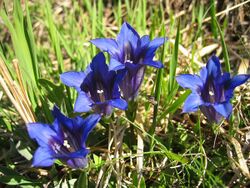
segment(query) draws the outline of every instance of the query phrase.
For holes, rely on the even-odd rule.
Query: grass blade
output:
[[[214,37],[217,39],[218,35],[217,27],[216,22],[216,13],[215,0],[211,0],[210,3],[211,3],[210,7],[211,6],[210,12],[211,18],[211,26]]]
[[[180,36],[180,22],[178,22],[178,25],[176,37],[174,47],[173,53],[170,64],[169,81],[169,91],[172,91],[174,87],[175,82],[175,78],[176,70],[178,59],[178,51]]]
[[[226,71],[229,72],[230,72],[230,66],[229,57],[226,44],[224,38],[223,33],[217,20],[216,19],[216,23],[220,36],[221,43],[222,47],[223,55],[226,67]]]

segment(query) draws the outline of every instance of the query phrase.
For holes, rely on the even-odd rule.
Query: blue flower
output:
[[[64,162],[69,166],[73,168],[82,168],[86,167],[88,161],[86,157],[89,151],[86,147],[85,142],[90,132],[95,126],[97,124],[101,117],[100,115],[96,114],[91,115],[84,119],[79,116],[72,119],[67,117],[61,113],[59,109],[55,105],[52,112],[55,119],[52,126],[47,124],[39,123],[30,123],[26,126],[30,137],[36,140],[39,146],[34,155],[33,160],[33,166],[38,167],[45,167],[53,165],[54,161],[58,159]]]
[[[200,72],[200,76],[197,75],[185,74],[177,76],[176,79],[180,86],[184,88],[189,88],[192,92],[186,100],[183,108],[183,112],[190,112],[197,111],[199,107],[200,109],[210,122],[214,122],[219,123],[223,117],[228,119],[232,112],[232,106],[230,100],[233,96],[233,92],[235,88],[245,82],[249,79],[250,75],[238,75],[231,78],[229,72],[222,73],[219,58],[213,55],[208,61],[206,67],[202,68]]]
[[[144,77],[145,67],[146,65],[158,68],[163,68],[163,64],[159,61],[154,61],[155,52],[159,46],[160,46],[165,42],[166,38],[156,38],[150,42],[148,34],[140,38],[138,34],[129,24],[125,22],[122,26],[116,40],[108,38],[100,38],[92,40],[90,42],[103,51],[108,52],[111,56],[110,64],[109,66],[110,70],[114,70],[120,73],[126,75],[120,84],[120,87],[124,97],[127,101],[133,99],[137,96],[139,89]]]
[[[109,71],[106,63],[105,62],[105,57],[102,53],[98,53],[93,59],[91,63],[85,72],[68,72],[61,74],[61,79],[64,84],[68,86],[73,87],[77,90],[79,94],[74,107],[74,112],[86,112],[92,109],[95,112],[104,115],[111,115],[113,107],[118,108],[122,110],[127,110],[127,102],[121,98],[119,88],[119,82],[122,80],[123,76],[122,74],[117,74],[114,70]]]

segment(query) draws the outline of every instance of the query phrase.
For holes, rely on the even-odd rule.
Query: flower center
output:
[[[97,89],[97,93],[100,94],[102,94],[104,91],[102,89],[100,90]]]
[[[213,91],[210,90],[209,93],[210,96],[214,96],[215,95]]]
[[[64,146],[68,149],[71,147],[68,142],[68,140],[64,140],[63,145]]]
[[[133,61],[129,60],[124,61],[127,63],[129,63],[133,64]]]
[[[97,90],[96,91],[99,98],[100,102],[104,102],[105,101],[104,88],[102,84],[103,83],[97,83]]]

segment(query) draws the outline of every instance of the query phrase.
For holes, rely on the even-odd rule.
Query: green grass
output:
[[[156,52],[156,59],[163,62],[165,68],[157,70],[150,67],[146,68],[145,78],[138,97],[132,108],[138,110],[125,113],[116,110],[110,118],[103,118],[91,134],[87,143],[91,150],[88,157],[89,163],[86,169],[71,170],[59,162],[49,168],[31,168],[31,157],[38,145],[28,137],[24,120],[5,92],[0,100],[0,184],[22,187],[40,187],[45,184],[51,187],[95,187],[96,183],[100,181],[99,187],[116,187],[118,180],[116,173],[116,163],[121,164],[119,169],[123,187],[232,187],[249,186],[249,180],[242,171],[235,146],[226,135],[233,137],[240,143],[242,153],[246,159],[248,154],[244,147],[245,141],[239,141],[247,136],[247,127],[250,119],[249,104],[249,85],[242,87],[242,92],[235,91],[236,99],[231,100],[235,107],[230,127],[226,121],[221,124],[230,133],[219,134],[206,122],[205,118],[200,112],[189,114],[182,114],[182,106],[190,91],[183,91],[178,85],[175,79],[176,75],[186,73],[197,73],[201,66],[198,62],[205,64],[210,55],[216,53],[223,62],[223,70],[235,74],[243,59],[249,59],[249,39],[243,40],[244,34],[244,24],[240,25],[243,29],[238,29],[233,21],[238,18],[240,7],[246,16],[248,3],[232,10],[222,18],[215,15],[227,7],[226,3],[222,4],[222,9],[217,8],[219,1],[214,0],[207,4],[192,1],[192,9],[180,1],[137,1],[133,0],[117,1],[61,1],[47,0],[43,2],[14,0],[13,2],[4,1],[0,9],[1,24],[0,29],[0,56],[14,83],[20,86],[20,82],[12,62],[17,58],[24,88],[30,102],[30,107],[34,114],[37,121],[51,124],[53,120],[50,110],[54,104],[58,105],[62,111],[70,117],[74,117],[73,107],[77,94],[74,90],[63,85],[60,80],[60,73],[72,70],[84,70],[99,50],[95,46],[90,44],[89,40],[102,37],[115,38],[124,20],[130,23],[138,32],[142,36],[147,34],[152,38],[166,36],[169,40]],[[113,131],[121,127],[125,129],[121,151],[118,158],[113,157],[116,147],[114,142],[108,150],[110,142],[109,135],[118,140]],[[138,176],[137,157],[137,133],[143,140],[143,159],[142,176]],[[219,44],[218,48],[212,52],[201,57],[195,57],[196,52],[212,44]],[[191,55],[187,57],[180,49],[181,44]],[[243,38],[232,39],[235,32]],[[183,15],[177,16],[181,11],[185,11]],[[5,90],[0,86],[0,93]],[[209,22],[204,20],[211,16]],[[87,114],[81,114],[84,118]]]

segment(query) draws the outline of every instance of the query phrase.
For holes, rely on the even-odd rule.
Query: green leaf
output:
[[[84,188],[88,187],[88,173],[87,175],[88,172],[87,171],[83,171],[80,175],[75,185],[76,185],[76,188]]]
[[[210,2],[211,6],[210,12],[211,18],[211,26],[214,37],[217,39],[218,35],[217,27],[216,22],[216,11],[215,0],[211,0]]]
[[[63,85],[56,85],[52,82],[48,80],[44,79],[39,79],[38,81],[43,90],[48,98],[52,103],[56,103],[59,107],[61,105],[63,101],[62,99],[66,98],[63,96],[65,95],[63,91]]]
[[[41,187],[41,183],[30,180],[23,176],[11,169],[6,167],[0,167],[0,182],[9,185],[22,185],[22,187],[27,186],[25,187],[29,186],[38,187],[39,184]]]
[[[16,148],[18,152],[18,153],[28,160],[31,160],[32,159],[32,155],[30,151],[30,148],[24,143],[22,142],[24,141],[20,141],[16,144]]]
[[[184,102],[191,92],[190,90],[186,90],[188,91],[184,91],[186,92],[184,93],[176,100],[164,111],[163,112],[160,116],[158,120],[158,124],[163,118],[165,118],[167,114],[171,113],[173,114]]]

